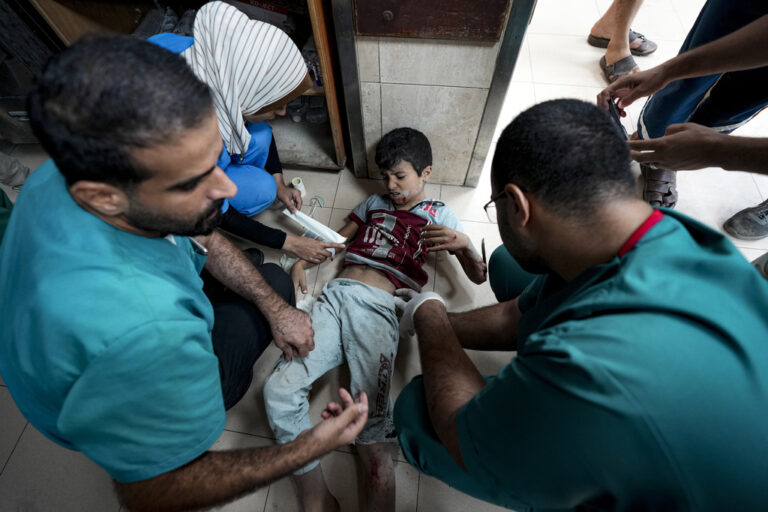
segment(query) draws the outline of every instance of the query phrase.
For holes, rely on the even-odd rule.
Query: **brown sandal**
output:
[[[670,208],[674,208],[677,202],[678,196],[676,188],[676,171],[670,169],[660,168],[645,164],[641,164],[641,169],[644,179],[643,199],[648,202],[651,206],[660,206]]]

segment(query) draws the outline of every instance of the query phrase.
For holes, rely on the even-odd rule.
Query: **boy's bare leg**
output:
[[[319,465],[307,473],[299,475],[294,475],[292,478],[298,490],[298,495],[303,512],[339,512],[340,508],[339,504],[335,497],[331,494],[324,480],[321,466]]]
[[[395,493],[396,489],[393,457],[397,446],[393,443],[374,443],[366,445],[357,444],[357,450],[363,465],[367,490],[366,508],[367,512],[391,512],[395,510]]]

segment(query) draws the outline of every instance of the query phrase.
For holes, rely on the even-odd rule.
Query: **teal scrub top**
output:
[[[678,213],[664,209],[665,216],[626,255],[590,269],[569,284],[552,275],[538,277],[519,298],[521,313],[517,355],[458,413],[457,424],[462,456],[467,468],[500,503],[523,504],[536,509],[572,509],[579,506],[603,510],[768,510],[768,284],[724,236]]]
[[[199,273],[205,261],[187,237],[146,238],[119,230],[79,207],[70,196],[63,177],[50,159],[29,177],[14,208],[0,252],[0,373],[20,410],[35,427],[53,441],[84,453],[120,482],[142,481],[179,467],[204,453],[223,431],[225,417],[217,360],[212,347],[213,310],[203,291]]]

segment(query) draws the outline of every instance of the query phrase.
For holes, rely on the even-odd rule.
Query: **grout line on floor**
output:
[[[270,437],[258,434],[256,434],[226,428],[223,430],[231,433],[235,433],[249,436],[263,439],[268,440],[275,441],[275,437]]]
[[[0,469],[0,475],[1,477],[5,469],[9,463],[22,437],[26,430],[29,425],[29,422],[26,422],[24,427],[22,431],[18,437],[14,446],[3,465]]]
[[[768,199],[765,195],[764,196],[761,189],[755,178],[755,173],[749,173],[750,176],[757,189],[758,193],[759,194],[761,198],[761,202],[766,200],[767,199]]]
[[[272,482],[267,487],[267,491],[264,503],[264,508],[263,506],[262,512],[266,512],[269,501],[269,497],[271,490],[272,485],[276,482]]]

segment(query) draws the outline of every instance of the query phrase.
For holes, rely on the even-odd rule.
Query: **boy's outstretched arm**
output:
[[[468,235],[445,226],[434,224],[430,224],[422,228],[421,235],[422,239],[427,247],[428,252],[447,251],[454,253],[468,278],[476,284],[481,284],[486,280],[487,266],[474,248]]]
[[[299,290],[306,295],[307,292],[307,286],[305,269],[310,268],[314,263],[301,259],[293,265],[290,273],[295,289],[297,296]],[[345,238],[347,242],[356,234],[358,227],[356,223],[349,221],[338,233]]]

